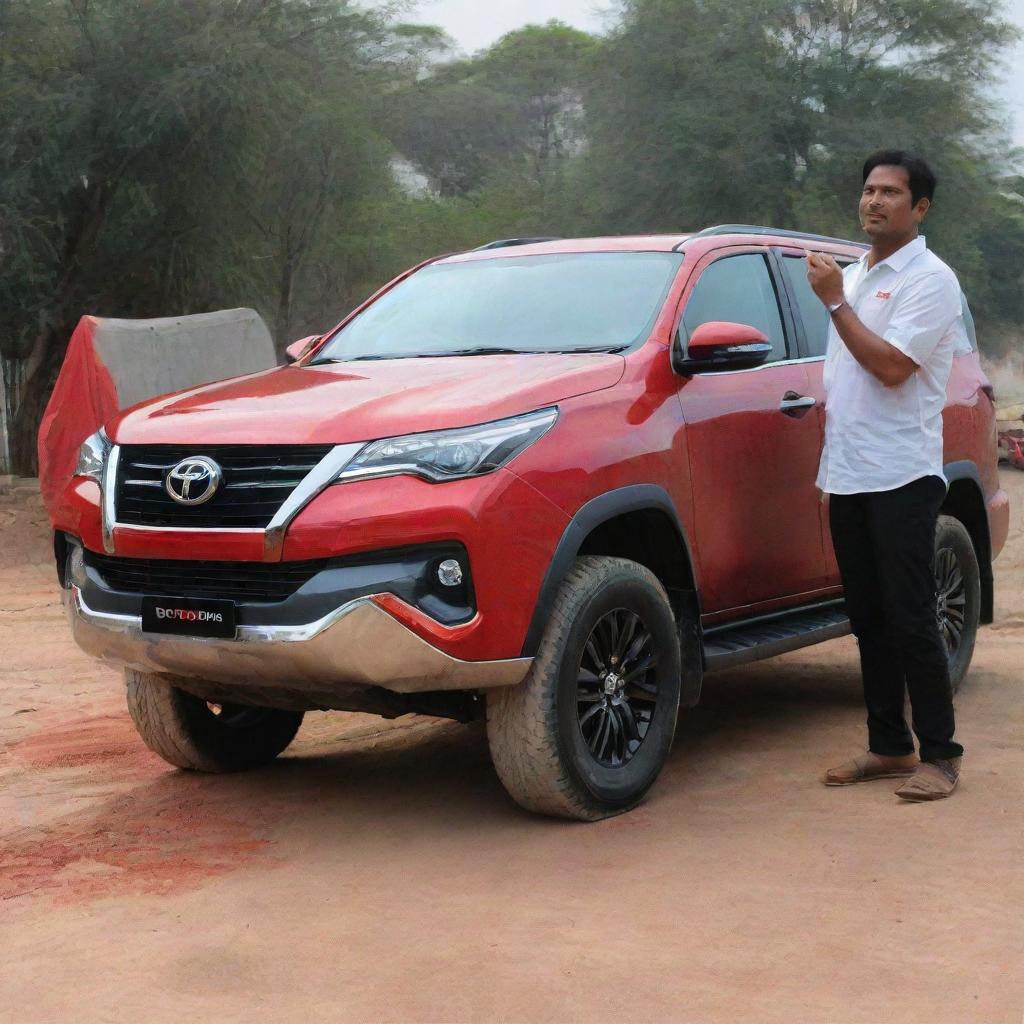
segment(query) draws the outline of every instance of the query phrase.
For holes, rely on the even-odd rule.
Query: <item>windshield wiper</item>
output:
[[[585,347],[550,350],[552,354],[603,353],[616,353],[624,351],[629,345],[618,345],[616,346],[607,346]]]
[[[560,348],[545,350],[525,350],[495,347],[481,347],[453,350],[448,352],[424,353],[425,356],[433,355],[437,356],[446,355],[460,356],[465,355],[520,354],[530,355],[537,354],[607,353],[620,351],[628,346],[598,347]]]
[[[502,347],[478,347],[472,348],[416,353],[376,353],[352,356],[347,358],[332,358],[314,361],[313,366],[318,362],[325,363],[338,363],[354,361],[365,361],[440,357],[503,354],[530,354],[529,351]]]
[[[416,353],[389,353],[385,354],[370,354],[348,357],[332,357],[312,361],[309,365],[319,365],[344,363],[356,361],[390,360],[412,358],[421,358],[420,354]]]
[[[530,354],[529,350],[521,350],[508,347],[490,346],[479,346],[459,349],[421,353],[416,356],[420,358],[455,356],[465,356],[511,354]]]
[[[344,358],[331,358],[314,360],[310,365],[356,361],[366,361],[417,358],[428,358],[509,354],[525,355],[542,354],[607,353],[622,351],[626,346],[602,347],[589,347],[543,350],[526,350],[493,346],[480,346],[469,348],[418,353],[379,353],[360,355]]]

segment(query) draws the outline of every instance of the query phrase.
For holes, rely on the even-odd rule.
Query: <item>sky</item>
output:
[[[419,0],[406,20],[439,25],[447,31],[467,53],[487,46],[509,31],[531,23],[541,24],[553,18],[589,32],[600,33],[607,23],[601,12],[602,7],[609,8],[599,0],[487,0],[486,4],[477,0]],[[1024,6],[1024,0],[1017,1]]]
[[[541,23],[554,18],[586,31],[600,33],[609,25],[614,8],[605,0],[487,0],[486,4],[477,0],[418,0],[407,16],[408,20],[438,25],[447,31],[465,52],[470,53],[488,46],[505,33],[529,23]],[[1007,107],[1007,115],[1014,140],[1018,146],[1024,146],[1024,40],[1009,55],[1008,66],[1001,89],[1001,97]],[[1024,30],[1024,0],[1004,0],[1004,10],[1008,18]]]
[[[1006,77],[1003,98],[1010,107],[1011,116],[1016,112],[1014,137],[1017,146],[1024,146],[1024,40],[1016,46],[1012,56],[1011,67]],[[1006,14],[1019,28],[1024,29],[1024,0],[1010,0],[1004,7]]]

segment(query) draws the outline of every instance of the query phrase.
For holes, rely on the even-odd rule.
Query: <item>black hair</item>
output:
[[[917,204],[922,197],[932,201],[937,182],[936,176],[926,161],[918,155],[902,150],[880,150],[869,156],[863,166],[863,181],[865,182],[872,171],[879,166],[899,166],[907,171],[913,206]]]

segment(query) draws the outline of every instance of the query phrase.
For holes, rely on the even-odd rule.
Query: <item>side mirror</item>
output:
[[[286,347],[285,351],[288,363],[297,362],[306,352],[322,336],[307,336],[307,337],[297,340]]]
[[[749,369],[763,364],[773,350],[767,336],[752,326],[732,322],[710,321],[697,327],[690,336],[686,357],[682,355],[678,342],[673,349],[673,367],[679,374],[688,375],[708,371]]]

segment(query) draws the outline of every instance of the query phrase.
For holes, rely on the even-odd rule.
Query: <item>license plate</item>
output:
[[[232,601],[179,598],[165,598],[145,596],[142,602],[142,627],[145,632],[162,633],[200,637],[234,638],[236,634],[236,606]]]

